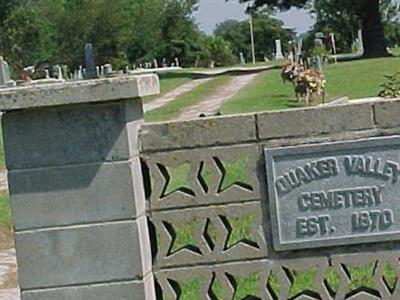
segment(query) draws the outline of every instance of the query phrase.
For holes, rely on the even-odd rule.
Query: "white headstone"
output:
[[[63,75],[62,70],[60,66],[57,66],[57,76],[59,80],[63,80]]]
[[[357,51],[363,53],[364,51],[363,34],[361,29],[359,29],[358,32],[358,40]]]
[[[153,63],[154,68],[158,68],[158,63],[156,59],[155,60],[154,58]]]
[[[276,60],[280,59],[284,59],[284,57],[282,51],[281,40],[277,39],[279,40],[275,40],[275,44],[276,48],[275,57]]]
[[[179,59],[177,58],[175,58],[175,63],[176,67],[179,67],[180,66]]]
[[[10,72],[8,64],[3,58],[4,57],[0,56],[0,86],[5,85],[6,85],[11,81]]]
[[[246,61],[243,53],[241,52],[239,53],[240,63],[242,64],[246,64]]]
[[[81,65],[78,70],[77,76],[78,78],[76,79],[81,80],[83,79],[83,68]]]

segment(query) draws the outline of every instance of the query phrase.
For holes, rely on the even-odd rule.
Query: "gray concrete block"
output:
[[[61,288],[27,291],[22,291],[22,300],[99,300],[155,300],[154,285],[154,280],[152,276],[148,276],[145,281],[135,281],[116,283],[99,284],[93,285],[65,287]]]
[[[257,115],[259,138],[264,139],[305,136],[309,136],[328,133],[335,133],[347,131],[355,131],[359,130],[372,129],[374,126],[372,115],[371,105],[367,103],[355,105],[345,105],[329,107],[325,107],[298,109],[264,113]]]
[[[386,101],[376,102],[374,107],[375,117],[376,122],[378,127],[383,128],[387,128],[396,127],[400,126],[400,121],[399,117],[400,113],[400,100],[388,100]]]
[[[35,85],[5,89],[1,89],[0,94],[0,110],[4,111],[31,108],[66,105],[82,103],[108,102],[117,100],[130,99],[158,94],[160,90],[158,75],[153,74],[138,76],[128,76],[112,78],[92,80]]]
[[[256,131],[254,114],[234,116],[211,118],[207,118],[189,121],[151,124],[143,126],[141,137],[141,146],[144,151],[153,151],[186,148],[192,148],[211,145],[222,145],[255,141],[256,139]]]
[[[143,187],[139,185],[134,186],[134,182],[142,181],[139,158],[136,158],[129,162],[81,165],[61,167],[12,171],[8,173],[12,209],[15,228],[17,231],[29,229],[77,224],[101,222],[107,221],[132,219],[145,214],[145,200]],[[141,177],[132,179],[132,173]]]
[[[20,169],[94,162],[126,160],[138,152],[136,139],[137,133],[142,122],[142,106],[139,100],[128,100],[113,103],[93,105],[71,106],[63,108],[40,109],[26,110],[6,113],[2,119],[7,169]]]
[[[139,226],[143,229],[147,229],[147,220],[143,217],[135,221],[129,221],[62,228],[55,228],[47,230],[29,231],[16,233],[16,239],[17,259],[19,267],[19,281],[22,290],[65,286],[77,284],[81,285],[102,282],[140,279],[151,270],[151,262],[143,260],[140,243],[147,245],[147,241],[141,241],[138,223],[143,223]]]

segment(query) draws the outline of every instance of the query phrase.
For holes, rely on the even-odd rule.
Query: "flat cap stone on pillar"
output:
[[[152,75],[130,76],[124,76],[112,78],[58,83],[50,84],[20,86],[20,87],[0,89],[0,111],[5,111],[32,108],[57,106],[84,103],[106,102],[111,101],[138,98],[158,94],[160,91],[159,79],[157,75]]]
[[[142,97],[159,93],[159,80],[157,75],[143,75],[41,85],[35,85],[0,89],[0,110],[5,112],[2,119],[6,164],[8,170],[10,197],[15,234],[22,300],[41,299],[67,299],[84,298],[89,300],[108,299],[139,299],[151,300],[155,299],[154,282],[151,269],[151,252],[145,207],[145,196],[139,154],[138,137],[143,121]]]

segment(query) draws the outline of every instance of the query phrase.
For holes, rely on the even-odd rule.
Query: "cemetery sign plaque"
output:
[[[352,141],[279,148],[265,148],[265,154],[274,250],[280,251],[387,241],[400,240],[400,136],[375,138]]]

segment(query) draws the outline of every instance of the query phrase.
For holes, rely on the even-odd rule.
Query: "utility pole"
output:
[[[250,15],[249,19],[250,25],[251,44],[252,56],[252,60],[254,65],[256,64],[255,51],[254,41],[253,26],[252,9],[250,9]]]

